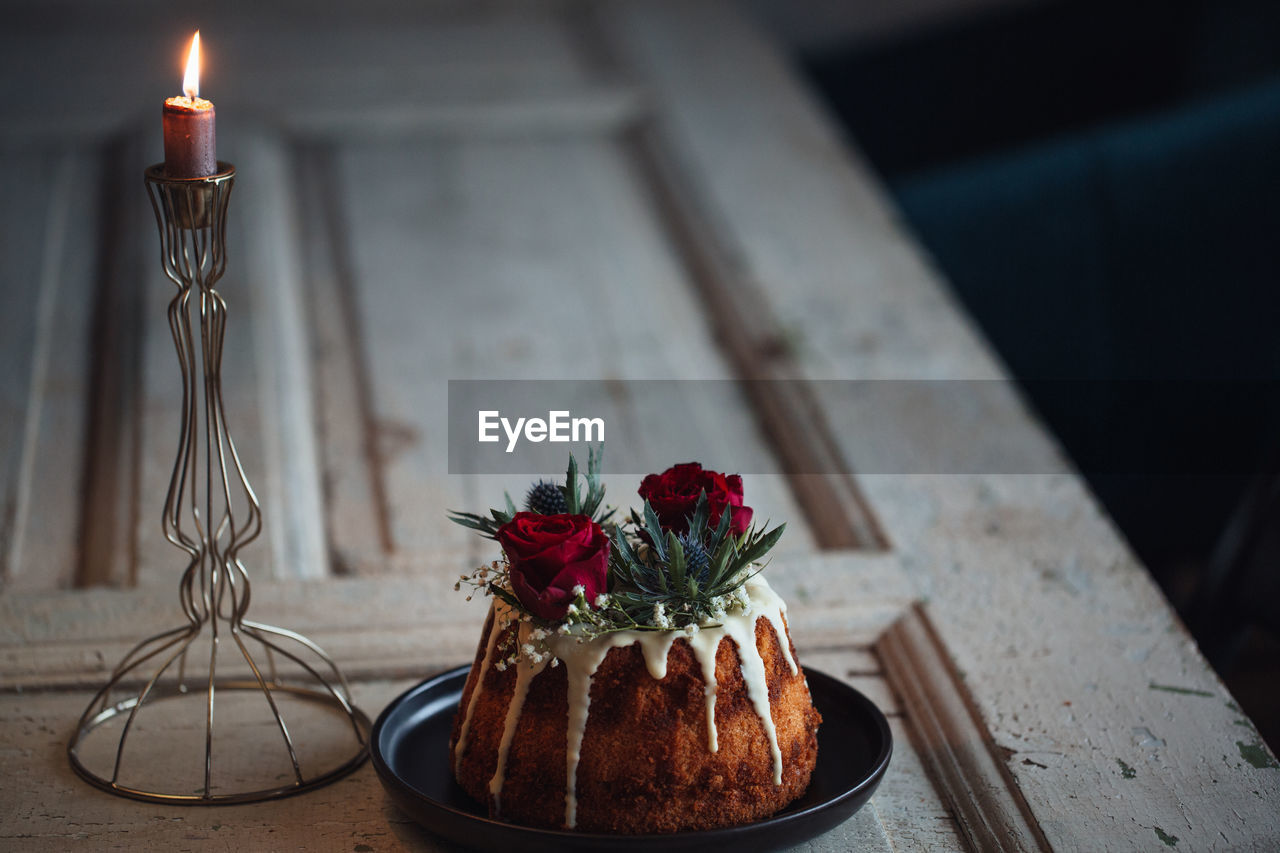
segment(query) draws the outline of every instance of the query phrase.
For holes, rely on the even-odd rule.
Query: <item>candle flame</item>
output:
[[[199,94],[200,37],[198,29],[194,34],[188,56],[183,83],[183,90],[186,97],[193,100],[197,98]]]

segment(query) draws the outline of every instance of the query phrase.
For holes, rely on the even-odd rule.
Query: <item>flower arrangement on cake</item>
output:
[[[564,483],[540,481],[530,487],[521,510],[507,495],[504,508],[482,515],[453,511],[451,519],[497,541],[502,557],[460,578],[456,586],[493,599],[449,741],[455,777],[464,790],[487,805],[492,816],[532,826],[624,833],[668,832],[729,826],[766,818],[804,793],[815,763],[819,720],[788,634],[784,604],[759,573],[786,526],[753,525],[753,510],[744,504],[742,479],[686,462],[643,478],[638,490],[643,506],[619,521],[617,511],[604,505],[599,452],[591,450],[585,475],[571,456]]]

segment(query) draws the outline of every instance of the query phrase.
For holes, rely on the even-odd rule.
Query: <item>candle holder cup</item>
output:
[[[214,214],[226,215],[227,204],[223,196],[229,196],[235,175],[235,168],[230,164],[218,160],[218,172],[212,175],[193,178],[175,178],[167,176],[165,164],[153,165],[145,171],[145,178],[154,206],[159,202],[158,218],[164,210],[164,220],[160,224],[162,232],[162,250],[168,254],[168,245],[180,245],[180,241],[166,238],[176,237],[165,233],[169,227],[186,230],[210,228]],[[220,222],[217,230],[220,235],[225,231],[225,222]],[[222,246],[218,255],[225,254]],[[166,263],[166,274],[170,269]]]
[[[250,802],[296,794],[331,782],[357,769],[368,757],[369,718],[352,704],[348,683],[333,660],[302,634],[247,619],[251,585],[239,551],[262,532],[262,513],[227,427],[222,397],[221,362],[226,326],[226,303],[214,286],[225,270],[226,217],[236,169],[219,161],[216,175],[190,179],[167,178],[161,165],[146,170],[145,179],[160,232],[164,273],[178,287],[167,314],[182,374],[182,402],[179,445],[165,501],[162,528],[166,539],[184,552],[188,561],[179,586],[179,602],[186,624],[141,640],[126,654],[84,712],[67,747],[72,768],[88,782],[111,793],[144,801],[203,805]],[[301,717],[309,733],[335,728],[340,737],[296,742],[286,723],[286,713]],[[141,781],[122,781],[126,758]],[[263,760],[276,753],[275,776]]]

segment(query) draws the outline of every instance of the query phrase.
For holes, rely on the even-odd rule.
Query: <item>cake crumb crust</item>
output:
[[[576,774],[577,826],[578,831],[636,834],[713,829],[743,824],[770,816],[805,793],[816,761],[819,715],[812,703],[802,669],[793,671],[770,619],[759,617],[755,623],[755,641],[765,668],[770,710],[782,759],[782,784],[775,784],[773,757],[763,723],[747,692],[736,642],[726,635],[715,653],[717,752],[710,751],[702,669],[688,641],[678,637],[670,647],[665,678],[655,679],[649,674],[639,643],[611,648],[591,679],[589,712]],[[564,829],[568,704],[566,667],[545,667],[531,681],[507,759],[501,794],[501,819],[535,827]],[[468,708],[480,677],[484,679],[461,757],[453,754],[461,732],[463,712],[455,716],[450,755],[460,787],[496,814],[495,801],[488,788],[497,768],[499,746],[517,676],[515,668],[481,670],[495,614],[491,608],[459,708]],[[788,636],[784,636],[792,659],[796,658]]]

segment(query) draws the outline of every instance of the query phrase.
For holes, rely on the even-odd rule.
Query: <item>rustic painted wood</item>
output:
[[[476,550],[478,539],[422,507],[483,507],[499,500],[504,488],[520,496],[530,478],[488,477],[449,478],[443,417],[448,379],[598,379],[728,379],[731,374],[716,349],[686,279],[642,195],[624,150],[614,139],[574,136],[562,139],[396,140],[344,145],[335,163],[352,247],[351,262],[368,361],[371,404],[378,430],[401,437],[392,453],[383,448],[384,479],[394,548],[413,556],[454,550],[461,566],[488,558]],[[757,437],[745,400],[734,417],[701,401],[692,382],[672,405],[696,414],[695,424],[706,433],[727,432],[737,446],[755,447],[753,456],[767,460],[769,451]],[[584,402],[587,409],[628,424],[653,447],[661,447],[668,423],[662,411],[612,396]],[[801,518],[781,477],[751,479],[751,503],[762,518]],[[625,507],[639,482],[635,476],[605,478],[611,497]],[[785,548],[807,549],[810,536],[802,523],[788,531]],[[422,177],[412,184],[402,178],[411,171]]]
[[[966,842],[954,814],[940,798],[925,769],[912,738],[913,722],[905,716],[890,716],[889,721],[894,741],[894,751],[889,770],[871,802],[886,832],[893,841],[897,850],[928,850],[951,851],[966,849]]]
[[[424,833],[401,824],[402,818],[386,798],[372,770],[367,764],[354,776],[305,796],[256,805],[209,808],[162,806],[130,802],[89,788],[75,776],[65,756],[66,735],[90,694],[82,692],[7,694],[0,700],[0,761],[4,766],[0,846],[26,850],[113,849],[198,849],[223,844],[227,849],[280,850],[305,846],[310,849],[353,850],[361,843],[372,849],[439,850]],[[374,682],[356,687],[357,702],[381,706],[411,682]],[[257,768],[254,755],[241,755],[241,767],[231,772],[253,774]],[[408,833],[408,839],[397,839],[397,830]]]
[[[1280,839],[1280,766],[1238,711],[1150,580],[1080,483],[1025,414],[992,422],[987,442],[1027,448],[1028,473],[913,476],[902,472],[860,477],[860,484],[916,591],[928,600],[939,636],[1048,844],[1065,849],[1117,846],[1161,849],[1175,837],[1190,848],[1270,848]],[[849,152],[761,37],[720,4],[618,3],[604,20],[657,93],[663,129],[781,325],[802,330],[801,370],[808,378],[998,379],[1001,369],[904,230],[856,152]],[[944,419],[909,420],[904,417],[880,422],[883,430],[911,422],[922,448],[969,440]],[[854,471],[863,439],[835,424],[835,432]]]
[[[245,556],[266,573],[321,577],[334,557],[343,571],[413,570],[426,551],[456,550],[460,569],[481,560],[474,538],[444,521],[443,513],[404,512],[406,507],[480,507],[508,487],[519,495],[525,480],[470,481],[460,493],[422,460],[442,457],[442,435],[434,425],[445,377],[731,377],[699,309],[620,135],[638,115],[633,95],[613,99],[619,106],[566,115],[555,129],[501,120],[480,134],[464,120],[447,128],[415,124],[414,109],[453,110],[450,87],[459,73],[481,87],[465,110],[486,109],[486,93],[499,93],[498,113],[516,98],[532,116],[545,96],[573,98],[581,86],[625,88],[582,56],[580,29],[557,15],[500,15],[407,28],[380,42],[378,62],[370,65],[369,34],[335,39],[324,30],[289,31],[276,41],[229,21],[227,37],[246,57],[232,67],[219,66],[215,47],[206,73],[234,105],[251,116],[254,103],[294,104],[284,91],[325,90],[324,103],[359,112],[361,128],[296,129],[346,140],[324,174],[293,169],[279,139],[268,141],[260,129],[223,134],[223,152],[236,149],[241,185],[233,195],[228,273],[218,287],[230,304],[223,382],[230,428],[267,515],[264,541]],[[176,430],[177,370],[162,312],[173,290],[150,263],[157,239],[144,217],[126,219],[117,239],[125,259],[115,291],[130,295],[99,323],[122,344],[104,350],[103,416],[95,426],[88,510],[79,521],[90,547],[80,577],[85,583],[170,584],[182,567],[181,556],[158,536],[159,500],[170,478]],[[300,256],[324,280],[325,264],[343,264],[348,296],[337,306],[342,323],[318,325],[315,347],[344,349],[350,357],[317,361],[321,389],[310,392]],[[703,432],[734,431],[751,450],[739,463],[745,469],[772,467],[745,401],[733,419],[700,400],[692,386],[678,407],[695,412]],[[759,477],[749,497],[762,518],[793,518],[784,548],[805,551],[810,540],[784,480]],[[421,337],[475,323],[479,305],[500,347],[444,353],[414,348]],[[580,336],[543,336],[558,353],[524,351],[530,326],[555,321],[566,303],[578,305]],[[69,61],[87,42],[92,17],[56,39],[36,31],[26,49],[48,48],[50,63]],[[381,74],[420,83],[389,101],[352,98]],[[660,446],[662,416],[615,400],[610,411],[637,424]],[[132,35],[116,43],[129,58],[114,74],[116,84],[142,74]],[[405,195],[404,175],[435,161],[446,165],[415,194]],[[565,281],[577,296],[556,305],[534,295]],[[466,263],[448,272],[474,292],[459,301],[449,280],[423,273]],[[129,211],[139,207],[140,190],[129,182],[118,199]],[[345,234],[321,229],[327,209],[339,211]],[[633,496],[634,476],[612,484],[619,503]],[[456,220],[453,234],[432,225],[444,209]],[[508,245],[474,246],[505,231],[516,239]],[[408,125],[386,115],[395,105],[408,105]],[[464,163],[456,189],[445,170],[456,160]],[[7,114],[23,115],[22,97],[11,93]],[[331,533],[326,546],[318,524],[327,509]],[[149,159],[144,146],[126,153],[141,166]],[[398,330],[415,316],[426,319],[406,335]],[[306,409],[319,405],[321,437]],[[350,241],[359,251],[325,258]],[[332,304],[322,281],[316,295]],[[592,363],[589,373],[565,368]],[[57,126],[57,109],[44,117]]]
[[[800,339],[803,375],[809,378],[997,378],[1003,375],[948,291],[941,287],[908,234],[896,225],[896,213],[856,151],[838,137],[819,108],[767,41],[724,3],[698,3],[678,10],[672,3],[645,4],[611,3],[600,24],[623,58],[651,86],[660,105],[658,126],[727,252],[741,264],[741,274],[755,283],[778,328]]]
[[[316,335],[315,346],[346,347],[346,387],[370,387],[351,431],[390,488],[384,511],[399,537],[369,538],[375,547],[338,562],[349,571],[413,573],[420,581],[358,581],[297,586],[258,581],[253,616],[305,631],[329,647],[363,688],[372,679],[414,677],[468,658],[482,613],[439,598],[443,580],[489,554],[484,543],[444,524],[438,509],[475,504],[508,481],[472,479],[457,493],[439,471],[404,466],[416,430],[431,423],[431,397],[402,401],[423,389],[415,369],[428,354],[441,366],[439,376],[473,375],[728,378],[734,371],[719,353],[648,185],[623,134],[641,115],[637,90],[581,59],[576,24],[519,17],[460,28],[481,38],[463,51],[482,56],[481,74],[493,73],[494,94],[460,107],[449,102],[449,62],[420,65],[421,44],[408,32],[381,61],[445,83],[415,87],[418,98],[405,109],[400,92],[382,103],[277,116],[297,132],[322,135],[334,145],[329,196],[313,209],[305,163],[266,132],[231,133],[242,182],[232,204],[245,206],[231,237],[231,266],[221,288],[232,304],[226,371],[231,424],[270,514],[282,483],[307,480],[307,431],[296,429],[308,382],[287,386],[309,341],[296,326],[304,270],[347,275],[345,298],[322,286],[321,297],[339,305],[349,322]],[[171,592],[178,565],[170,548],[153,536],[156,512],[140,505],[168,481],[176,393],[172,346],[159,321],[170,289],[150,264],[134,262],[141,312],[124,315],[137,324],[138,382],[119,404],[138,413],[139,472],[125,530],[103,526],[139,552],[84,577],[138,583],[137,591],[5,598],[4,686],[17,692],[42,686],[50,703],[71,717],[133,641],[179,622]],[[891,711],[898,708],[867,648],[909,602],[891,562],[887,571],[785,566],[776,567],[778,585],[803,602],[793,629],[798,643],[814,650],[815,666],[841,672]],[[409,341],[431,331],[443,342],[495,297],[522,297],[492,319],[505,349],[463,348],[458,354],[406,349],[394,341],[402,303],[437,324],[412,328]],[[578,340],[545,346],[519,325],[549,308],[538,292],[568,278],[588,330],[595,316],[618,318]],[[299,574],[295,556],[308,542],[306,508],[292,506],[283,530],[246,556],[259,579]],[[813,546],[782,478],[752,477],[751,502],[763,516],[794,519],[784,551],[799,555]],[[890,849],[878,813],[869,810],[825,839],[827,849]],[[226,92],[278,102],[316,78],[289,68],[280,81],[226,79]],[[413,198],[400,178],[432,156],[465,165],[459,182],[441,169],[440,194]],[[56,848],[83,832],[92,844],[113,837],[55,816],[25,813],[42,844]],[[243,846],[271,827],[288,837],[315,830],[315,812],[280,811],[231,842]],[[409,271],[442,268],[479,289],[460,300],[452,287],[423,291]],[[753,437],[753,419],[745,400],[734,412],[704,410],[707,429],[730,427]],[[121,239],[131,257],[152,255],[155,235],[145,217]],[[102,819],[145,839],[149,834],[121,819],[120,805],[73,783],[70,790],[101,801]],[[157,845],[215,830],[153,822],[143,822]],[[366,87],[360,48],[326,70],[351,75],[350,91]],[[99,132],[52,112],[38,130]],[[333,550],[360,541],[331,509]],[[407,825],[382,807],[368,837]],[[8,771],[64,780],[69,776],[56,751],[52,768]],[[835,601],[806,585],[823,573],[844,592]],[[313,231],[316,211],[342,214],[341,227]],[[925,797],[929,785],[918,773],[897,786]],[[365,811],[359,800],[345,803],[344,830]],[[278,50],[297,59],[300,43],[315,48],[312,32]],[[337,242],[337,252],[317,251],[302,235]],[[445,483],[443,496],[420,494],[433,475]],[[429,520],[403,513],[406,506],[437,507]],[[414,525],[434,526],[437,535],[403,536]],[[20,806],[67,793],[42,789]],[[378,804],[385,802],[365,771],[363,784]],[[403,830],[412,848],[429,844],[413,830]],[[360,488],[328,505],[356,505]],[[611,483],[624,500],[635,483]],[[62,54],[73,40],[42,43]],[[119,358],[111,368],[119,375],[134,375]],[[130,449],[119,437],[107,442],[116,453]],[[246,174],[264,195],[243,192]],[[430,238],[420,262],[411,248]],[[605,373],[582,372],[582,364],[600,365]],[[302,537],[304,544],[281,544],[282,537]],[[318,404],[333,414],[333,395]],[[261,55],[244,69],[269,65]],[[396,248],[379,255],[379,239]]]
[[[0,270],[0,401],[0,589],[7,591],[51,589],[72,585],[80,553],[79,532],[64,509],[79,504],[86,430],[90,353],[93,335],[90,320],[99,281],[92,266],[99,250],[96,227],[101,201],[97,163],[90,157],[68,153],[52,155],[15,150],[5,152],[3,220],[0,224],[5,262]]]
[[[706,314],[738,375],[744,379],[744,390],[782,469],[790,473],[789,482],[806,519],[813,525],[818,543],[825,548],[885,547],[884,537],[852,476],[832,441],[829,425],[816,408],[811,387],[799,381],[786,332],[766,308],[767,303],[756,284],[729,255],[725,241],[694,197],[659,128],[650,127],[635,135],[633,155],[649,181],[655,204],[704,300]]]
[[[294,196],[298,199],[300,230],[310,238],[303,241],[314,371],[315,419],[320,466],[324,472],[326,537],[333,569],[343,575],[385,564],[394,549],[388,521],[388,505],[376,425],[371,422],[370,384],[364,379],[368,371],[362,324],[355,308],[355,285],[351,273],[345,221],[334,182],[312,177],[333,173],[331,150],[314,146],[299,153]]]
[[[260,489],[271,549],[269,558],[263,561],[277,577],[324,578],[330,574],[318,443],[316,435],[312,347],[305,306],[312,293],[304,275],[302,248],[297,229],[299,196],[288,148],[277,135],[256,133],[224,137],[224,146],[243,153],[247,177],[237,189],[235,202],[241,214],[229,220],[234,227],[229,248],[240,248],[244,256],[238,266],[242,309],[253,316],[256,404],[260,418],[246,427],[262,435],[261,474],[254,479]]]
[[[964,685],[950,667],[950,661],[922,609],[915,606],[886,631],[876,644],[892,687],[912,711],[912,738],[927,769],[974,849],[1047,850],[1047,845],[1026,803],[972,708]]]
[[[166,627],[165,609],[177,609],[155,589],[91,593],[11,595],[0,601],[0,659],[4,668],[0,713],[0,839],[23,839],[24,849],[52,849],[78,843],[99,848],[120,843],[161,848],[194,841],[274,848],[304,840],[309,847],[348,849],[363,842],[374,849],[442,850],[441,846],[393,809],[368,766],[336,786],[280,803],[210,810],[170,808],[124,802],[87,788],[72,775],[64,754],[66,733],[116,654],[140,632]],[[305,583],[273,581],[254,585],[254,615],[304,630],[342,660],[359,704],[372,714],[419,678],[470,660],[483,622],[483,604],[454,605],[462,596],[435,585],[381,578]],[[890,713],[897,712],[869,643],[905,611],[906,602],[890,595],[899,586],[892,562],[847,555],[777,561],[769,570],[778,587],[795,595],[788,613],[801,661],[842,678],[869,695]],[[928,838],[940,850],[955,833],[931,792],[909,744],[904,743],[884,786],[889,795],[805,849],[818,850],[893,850],[906,838]],[[831,576],[850,578],[837,596],[804,600],[799,590],[829,567]],[[271,750],[266,742],[262,755],[238,754],[226,771],[233,777],[258,778]],[[307,737],[309,724],[290,728],[300,743]],[[887,598],[867,600],[871,587],[888,591]],[[48,810],[48,803],[75,803],[74,809]],[[248,712],[236,706],[227,712],[227,720]],[[13,779],[30,780],[11,789]]]
[[[402,14],[373,26],[339,27],[332,18],[313,24],[267,10],[231,7],[219,21],[222,44],[235,46],[237,62],[224,63],[218,38],[206,41],[206,91],[223,105],[221,152],[240,167],[240,185],[233,195],[228,273],[219,286],[230,305],[224,384],[231,430],[267,513],[264,542],[247,554],[261,572],[318,578],[329,572],[332,551],[341,570],[411,569],[415,562],[384,535],[373,550],[345,536],[349,506],[368,504],[341,474],[345,447],[327,455],[334,474],[321,470],[307,351],[310,345],[300,261],[321,237],[298,207],[314,183],[331,192],[337,176],[297,172],[293,149],[278,127],[313,138],[414,139],[424,132],[467,139],[475,135],[598,134],[633,119],[640,107],[636,89],[595,75],[579,61],[576,32],[556,10],[489,8],[486,14]],[[160,501],[169,480],[176,430],[177,370],[162,311],[172,291],[155,266],[157,240],[140,188],[140,170],[158,157],[155,144],[132,145],[150,121],[138,117],[129,145],[111,150],[111,207],[100,210],[84,190],[66,199],[89,231],[94,218],[113,224],[101,287],[93,300],[101,342],[88,463],[77,454],[25,453],[14,443],[13,489],[31,482],[86,489],[85,509],[73,522],[66,513],[33,512],[36,495],[13,500],[14,518],[37,519],[42,529],[3,536],[6,550],[83,547],[84,562],[63,559],[55,571],[24,574],[24,583],[172,584],[182,567],[181,555],[158,536]],[[92,12],[52,19],[38,5],[17,7],[0,41],[11,80],[34,68],[31,85],[10,87],[0,94],[6,133],[16,140],[65,135],[93,146],[136,112],[139,91],[164,95],[156,70],[171,64],[157,46],[184,41],[173,15],[140,16],[139,28],[108,26]],[[412,437],[416,424],[383,422],[367,405],[356,415],[366,424],[374,467]],[[56,90],[55,76],[75,77],[105,38],[115,59],[110,75],[83,73],[76,92],[92,111],[38,93]],[[16,396],[15,417],[39,416],[43,392],[15,380],[4,384]],[[341,533],[324,542],[321,480],[328,481],[328,505]],[[362,373],[322,400],[341,402],[342,390],[371,384]],[[15,354],[29,355],[25,334],[12,336]],[[28,242],[55,252],[56,240]],[[74,263],[89,264],[92,256],[76,253]],[[74,419],[64,419],[72,446]],[[331,205],[345,205],[345,197],[329,195]],[[263,14],[284,26],[266,28]],[[27,305],[9,315],[19,323]],[[26,206],[29,192],[14,197]]]
[[[468,10],[381,7],[302,23],[282,9],[231,6],[208,68],[238,168],[242,187],[233,198],[237,232],[225,285],[235,349],[226,362],[233,429],[282,528],[246,554],[257,583],[253,615],[313,634],[349,668],[374,711],[410,679],[469,657],[481,614],[448,592],[453,575],[493,555],[491,545],[444,522],[445,507],[473,508],[524,479],[451,477],[443,469],[442,403],[447,378],[734,378],[784,356],[785,376],[801,379],[1000,379],[1005,375],[893,213],[859,156],[836,136],[769,44],[726,3],[618,2],[587,10],[572,5]],[[872,808],[819,847],[956,849],[965,829],[935,792],[913,743],[939,706],[966,702],[1038,830],[1053,848],[1274,848],[1280,770],[1098,508],[1009,388],[960,418],[935,397],[906,395],[889,416],[862,422],[838,386],[810,385],[786,424],[803,441],[819,435],[836,478],[840,526],[877,530],[888,550],[801,560],[826,536],[801,524],[803,499],[834,485],[751,477],[756,511],[793,524],[770,576],[792,605],[793,635],[814,666],[853,680],[893,712],[900,753]],[[430,841],[390,807],[368,771],[323,793],[263,808],[172,813],[101,796],[74,781],[59,749],[88,692],[133,640],[176,622],[176,551],[159,539],[159,504],[172,458],[176,369],[162,314],[170,290],[154,264],[156,240],[137,177],[159,155],[152,135],[120,155],[154,118],[137,93],[173,91],[154,69],[179,66],[187,21],[142,13],[135,28],[104,7],[71,16],[30,3],[18,5],[0,36],[0,73],[25,83],[0,90],[5,183],[46,204],[31,221],[2,205],[6,254],[0,398],[0,554],[51,549],[45,573],[23,575],[9,558],[0,599],[3,831],[50,850],[84,845],[286,847],[302,840],[335,847],[430,849]],[[118,517],[63,518],[40,507],[66,500],[18,484],[70,483],[41,473],[83,463],[29,447],[77,427],[48,407],[62,364],[40,376],[41,328],[82,323],[57,306],[90,271],[57,267],[50,222],[91,229],[96,214],[124,232],[106,279],[135,282],[142,311],[108,301],[118,319],[138,316],[136,388],[122,397],[101,391],[118,433],[92,432],[128,478],[90,477]],[[926,600],[952,678],[948,693],[890,694],[872,646],[918,598]],[[123,137],[104,164],[126,169],[128,191],[99,214],[52,205],[64,162],[93,181],[98,146]],[[953,451],[961,441],[978,474],[942,476],[876,468],[885,455]],[[756,435],[762,402],[747,395],[726,410],[701,412],[709,428],[729,422],[768,459],[784,438]],[[701,292],[739,282],[749,287],[753,334],[720,341],[708,310],[744,311],[740,292],[708,300]],[[115,542],[91,565],[42,532],[70,526]],[[323,497],[327,540],[306,527],[315,505],[280,504],[289,481]],[[139,584],[133,591],[14,593],[55,587],[78,574],[83,581]],[[332,570],[380,577],[285,583],[327,561]],[[659,415],[614,402],[618,414],[661,436]],[[533,327],[553,321],[584,331],[571,342]],[[109,353],[108,376],[132,377],[126,354]],[[612,496],[624,503],[635,482],[611,479]],[[1027,473],[991,473],[1013,453]],[[79,98],[48,98],[74,75]],[[53,138],[72,154],[30,154]],[[892,677],[922,669],[901,659]],[[304,186],[322,171],[326,191]],[[93,57],[113,56],[109,75]]]
[[[466,602],[466,595],[432,578],[449,567],[427,568],[428,578],[341,579],[316,584],[254,579],[251,618],[295,629],[314,638],[355,673],[380,677],[420,675],[471,659],[486,606],[481,599]],[[3,596],[0,600],[0,690],[91,685],[104,677],[135,641],[183,623],[174,591],[148,587],[135,590],[105,590]],[[841,677],[855,678],[880,673],[879,664],[864,652],[850,653],[851,645],[864,650],[899,617],[912,600],[901,592],[901,576],[891,561],[842,555],[779,558],[768,570],[772,584],[801,616],[789,618],[796,643],[818,655],[837,655]],[[836,587],[831,594],[818,594],[813,579],[825,578]]]
[[[1268,849],[1280,835],[1275,820],[1280,781],[1275,760],[1185,633],[1184,628],[1077,481],[1071,477],[902,478],[895,488],[886,481],[875,489],[907,535],[920,542],[913,571],[928,588],[935,625],[973,697],[983,721],[1052,845],[1065,847],[1089,838],[1116,838],[1150,846],[1164,834],[1196,847]]]
[[[437,840],[392,805],[369,764],[341,782],[306,795],[270,803],[212,808],[173,807],[129,802],[88,788],[75,776],[65,759],[65,731],[80,711],[74,705],[88,694],[62,692],[0,695],[0,789],[5,795],[0,805],[0,844],[33,851],[81,849],[201,849],[209,847],[262,850],[305,849],[326,850],[452,851],[458,849]],[[865,808],[851,820],[800,848],[813,851],[900,850],[902,841],[928,833],[934,841],[946,841],[945,822],[929,815],[935,825],[913,829],[907,837],[890,835],[880,809]],[[409,681],[374,681],[355,685],[355,700],[366,707],[380,707],[413,684]],[[255,756],[242,756],[245,774],[256,773]],[[915,823],[910,813],[895,816],[899,826]]]
[[[148,284],[158,282],[158,244],[143,245],[136,237],[155,221],[140,180],[110,164],[135,162],[142,157],[141,137],[135,135],[118,138],[102,155],[102,205],[95,226],[102,246],[94,261],[97,266],[91,302],[90,369],[85,400],[87,432],[80,482],[84,498],[59,513],[79,539],[80,557],[75,576],[76,585],[130,585],[136,581],[137,532],[140,508],[142,397],[142,353],[146,326],[143,307]],[[48,465],[49,456],[37,458],[38,465]]]
[[[1,239],[5,241],[5,255],[11,260],[0,268],[3,283],[0,292],[0,346],[4,347],[0,367],[3,415],[0,419],[0,511],[5,538],[3,578],[8,585],[16,573],[12,545],[22,492],[27,410],[31,390],[36,324],[34,320],[41,278],[40,253],[16,251],[20,245],[40,245],[45,224],[57,208],[44,189],[51,181],[52,164],[32,151],[23,156],[13,151],[4,161],[4,184],[15,189],[0,208]]]
[[[0,91],[0,108],[7,118],[0,135],[15,140],[97,139],[118,132],[134,120],[158,123],[160,103],[179,89],[187,43],[193,30],[204,26],[205,92],[220,106],[220,126],[227,128],[226,108],[234,103],[240,121],[255,115],[295,121],[304,129],[366,125],[369,118],[423,115],[438,125],[508,126],[505,115],[539,122],[538,107],[558,104],[560,115],[581,115],[579,92],[609,113],[618,99],[613,89],[585,73],[576,55],[575,36],[553,3],[490,3],[470,11],[444,9],[441,4],[368,3],[356,9],[331,4],[321,15],[301,16],[288,4],[232,3],[220,5],[216,22],[195,11],[174,10],[170,4],[149,2],[114,11],[79,3],[73,16],[41,2],[20,1],[6,6],[6,30],[0,34],[0,76],[25,82]],[[78,97],[53,97],[74,87]],[[101,58],[109,53],[112,60],[107,74]]]

